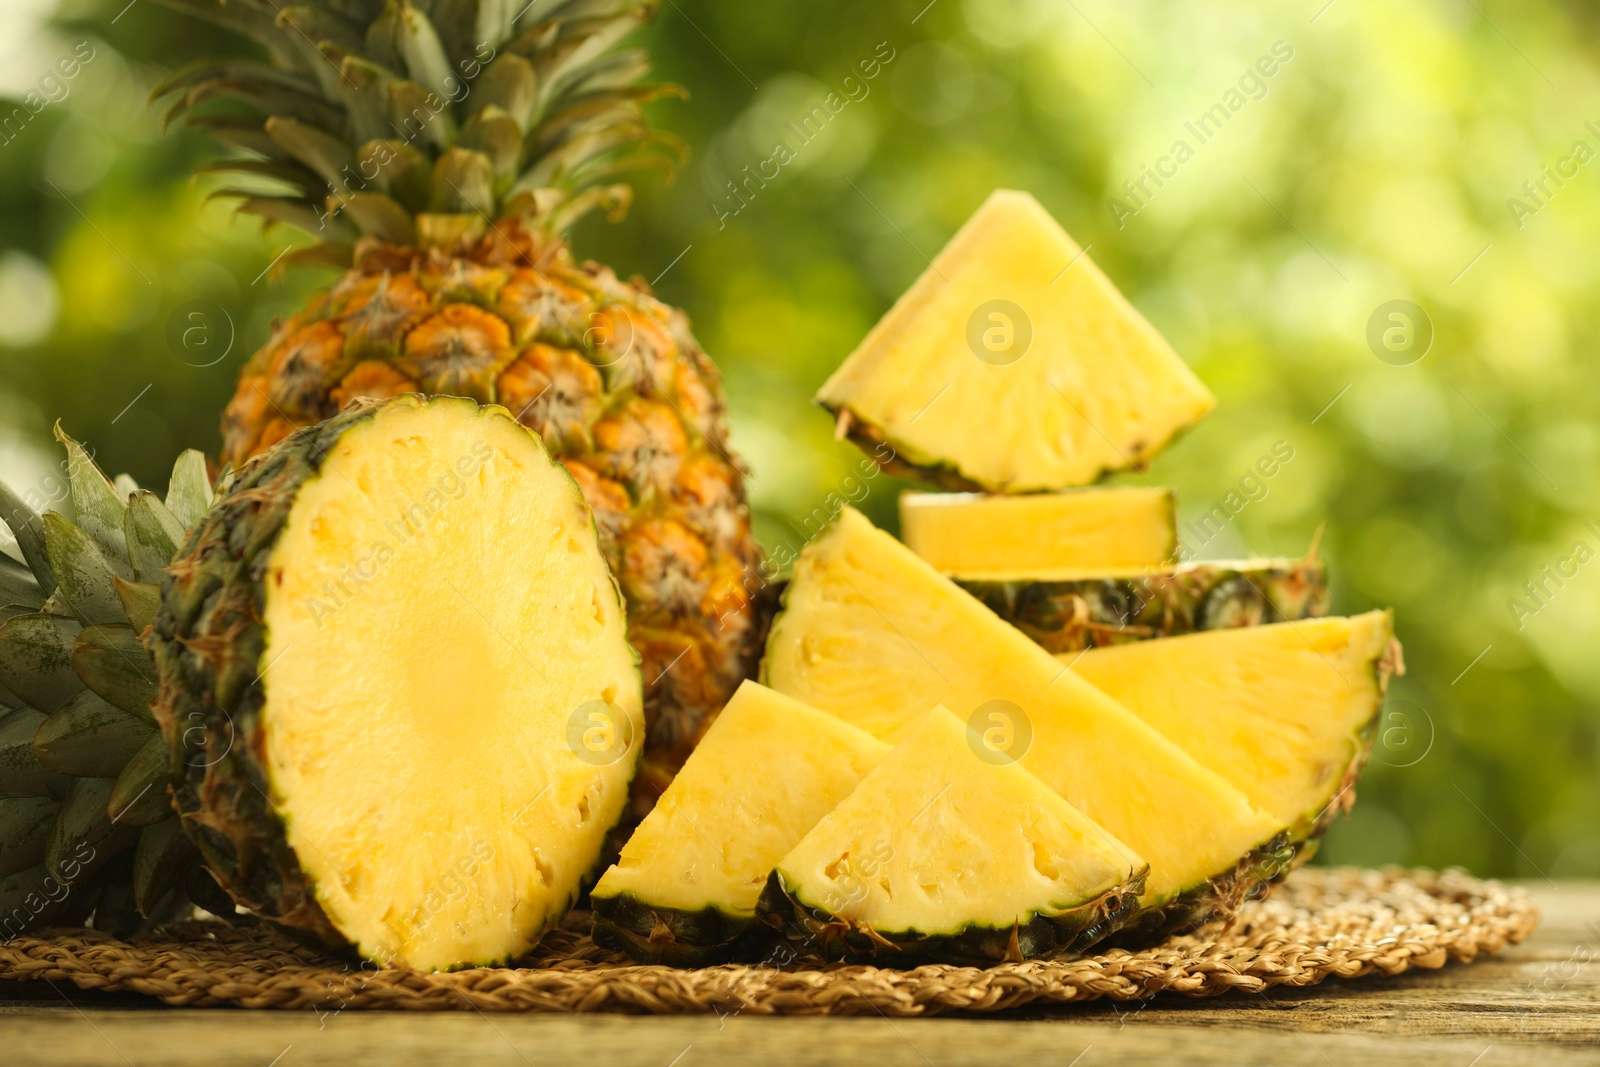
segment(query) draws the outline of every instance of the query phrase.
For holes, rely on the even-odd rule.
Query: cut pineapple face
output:
[[[963,580],[1003,581],[1024,578],[1035,581],[1060,581],[1084,577],[1133,576],[1168,567],[1177,549],[1173,491],[1164,488],[1116,487],[1019,496],[907,492],[900,497],[901,534],[906,545],[941,573]]]
[[[1257,807],[1305,834],[1326,825],[1327,817],[1349,804],[1354,778],[1367,758],[1389,675],[1398,662],[1390,612],[1380,611],[1349,618],[1333,617],[1203,633],[1104,648],[1061,657],[1072,671],[1108,693],[1199,761],[1243,791]]]
[[[939,706],[919,717],[899,745],[777,863],[768,900],[781,892],[790,908],[775,907],[774,918],[802,940],[842,925],[856,934],[844,937],[844,949],[891,943],[910,955],[946,959],[1021,959],[1067,951],[1088,939],[1096,939],[1131,909],[1147,865],[1120,842],[1014,761],[988,759],[980,741],[952,712]]]
[[[1151,908],[1229,872],[1277,835],[1282,825],[1253,808],[1240,792],[1050,655],[851,508],[845,510],[836,526],[802,552],[785,598],[785,611],[774,621],[763,670],[766,683],[824,711],[831,712],[892,743],[902,739],[927,707],[941,703],[976,724],[991,740],[1151,864],[1143,905]]]
[[[1215,404],[1208,390],[1040,204],[1026,192],[995,191],[820,390],[818,398],[858,439],[887,442],[895,451],[897,465],[913,467],[945,487],[1019,492],[1090,484],[1106,472],[1144,465],[1184,428],[1198,421]]]
[[[597,938],[650,962],[708,962],[745,932],[772,867],[885,756],[890,747],[846,722],[747,680],[722,711],[680,771],[591,893]]]
[[[426,405],[394,404],[344,434],[296,499],[265,576],[264,731],[272,803],[285,822],[289,843],[332,924],[369,959],[433,970],[517,956],[569,908],[623,807],[642,738],[641,685],[617,590],[601,555],[593,520],[572,478],[500,408],[482,411],[468,401],[433,400]]]

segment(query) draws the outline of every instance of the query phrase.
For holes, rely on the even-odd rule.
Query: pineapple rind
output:
[[[592,939],[601,947],[624,952],[639,963],[692,967],[759,958],[769,951],[773,941],[772,932],[749,916],[736,915],[711,904],[699,910],[672,908],[645,901],[630,891],[603,898],[591,897],[594,920]]]
[[[1012,925],[995,927],[969,923],[953,925],[949,931],[896,931],[866,928],[841,921],[824,908],[810,903],[775,870],[763,891],[758,911],[803,954],[832,958],[870,956],[880,965],[956,964],[980,966],[1057,956],[1086,949],[1104,941],[1111,932],[1121,929],[1137,911],[1143,878],[1110,890],[1074,908],[1048,915],[1033,913]]]
[[[953,580],[1000,616],[1052,653],[1077,652],[1087,648],[1177,635],[1228,626],[1302,620],[1327,615],[1329,604],[1326,564],[1313,555],[1300,560],[1195,561],[1141,575],[1055,580]]]

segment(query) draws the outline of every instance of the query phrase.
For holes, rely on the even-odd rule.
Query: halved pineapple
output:
[[[781,613],[773,623],[763,668],[766,684],[894,743],[902,739],[927,707],[940,702],[979,727],[983,734],[1151,864],[1139,927],[1156,931],[1182,927],[1225,911],[1262,882],[1286,875],[1291,860],[1282,823],[1253,808],[1243,794],[1054,658],[858,513],[847,508],[836,525],[801,553]]]
[[[741,946],[757,947],[761,938],[750,938],[757,900],[775,863],[889,752],[889,746],[847,723],[747,680],[713,723],[683,767],[591,892],[596,942],[623,950],[642,962],[702,965],[740,954]]]
[[[1242,790],[1256,806],[1291,827],[1291,835],[1300,840],[1319,834],[1354,801],[1354,783],[1369,755],[1389,677],[1402,668],[1390,611],[1376,611],[1349,618],[1335,617],[1219,631],[1109,647],[1061,657],[1072,671],[1105,691],[1200,762]]]
[[[1168,488],[1118,487],[1013,496],[908,492],[900,496],[901,535],[906,545],[942,573],[959,579],[999,581],[1023,578],[1039,581],[1110,575],[1135,575],[1169,566],[1177,547],[1173,492]]]
[[[643,739],[641,682],[618,591],[600,549],[593,517],[573,479],[507,411],[463,399],[406,397],[364,404],[292,435],[246,465],[191,534],[172,566],[150,639],[161,680],[155,711],[170,749],[176,807],[209,868],[238,903],[297,931],[384,963],[431,969],[495,963],[520,955],[568,911],[623,809]]]
[[[869,954],[890,960],[989,963],[1037,958],[1082,948],[1101,940],[1135,908],[1148,867],[1136,854],[1013,760],[991,758],[981,739],[946,708],[939,706],[921,715],[892,752],[778,862],[760,902],[764,917],[802,950],[827,956]]]
[[[841,429],[878,452],[887,442],[895,459],[889,464],[947,488],[1021,492],[1089,484],[1108,472],[1142,466],[1213,407],[1213,396],[1032,195],[997,189],[821,388],[817,400],[840,418]]]

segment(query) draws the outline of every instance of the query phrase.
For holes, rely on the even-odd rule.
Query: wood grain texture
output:
[[[0,985],[0,1062],[45,1065],[248,1065],[256,1067],[351,1063],[528,1065],[565,1064],[672,1067],[744,1062],[791,1065],[867,1062],[877,1067],[937,1067],[994,1062],[1089,1067],[1147,1056],[1178,1064],[1442,1064],[1451,1067],[1496,1067],[1511,1064],[1600,1064],[1600,883],[1527,884],[1542,911],[1542,924],[1530,941],[1473,964],[1260,995],[1237,994],[1201,1001],[1168,998],[1124,1006],[1106,1002],[1017,1011],[998,1016],[937,1019],[559,1016],[456,1014],[253,1012],[219,1009],[175,1010],[138,997],[98,995],[36,983]]]

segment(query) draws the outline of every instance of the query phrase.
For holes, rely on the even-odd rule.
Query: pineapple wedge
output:
[[[596,943],[625,951],[641,962],[703,966],[741,954],[741,947],[758,948],[762,939],[750,937],[756,904],[773,866],[889,752],[889,746],[863,731],[753,682],[745,681],[713,723],[682,768],[590,894]]]
[[[884,442],[894,450],[890,465],[945,488],[1021,492],[1085,485],[1112,471],[1141,467],[1215,405],[1209,391],[1041,205],[1028,193],[995,191],[824,385],[816,400],[839,418],[841,429],[876,453]]]
[[[981,740],[942,705],[922,715],[896,748],[778,862],[760,902],[764,918],[787,935],[800,950],[827,956],[870,954],[898,962],[916,960],[986,964],[1055,955],[1097,943],[1134,909],[1148,865],[1015,761],[988,759]]]
[[[1178,547],[1173,492],[1168,488],[1117,487],[1017,496],[910,492],[900,495],[901,534],[906,545],[942,573],[962,579],[1000,581],[1011,579],[1060,580],[1109,574],[1133,574],[1168,567]]]
[[[1097,649],[1061,657],[1076,674],[1099,687],[1206,766],[1243,791],[1253,804],[1291,827],[1291,837],[1300,840],[1320,835],[1354,801],[1354,783],[1369,755],[1390,676],[1404,670],[1389,611],[1376,611],[1349,618],[1337,617],[1210,632]]]
[[[1285,876],[1294,860],[1282,823],[1253,808],[1244,795],[995,615],[853,509],[846,508],[837,524],[801,553],[780,614],[773,624],[763,668],[766,684],[820,709],[837,715],[892,743],[900,741],[929,706],[943,704],[978,725],[996,744],[1151,864],[1137,927],[1155,933],[1188,927],[1229,909],[1262,883]]]

